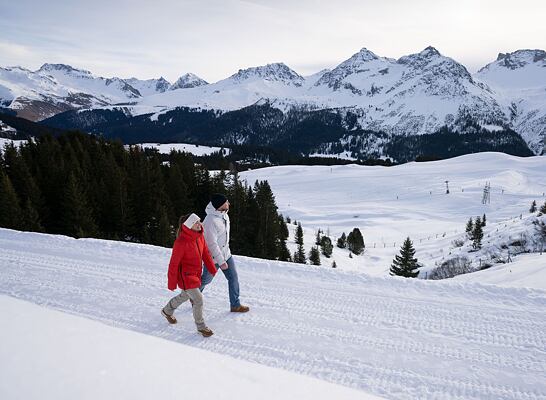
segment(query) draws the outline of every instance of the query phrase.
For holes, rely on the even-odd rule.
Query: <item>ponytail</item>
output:
[[[187,219],[188,219],[191,214],[188,214],[184,215],[179,218],[178,227],[176,234],[176,238],[178,238],[182,230],[182,226]]]

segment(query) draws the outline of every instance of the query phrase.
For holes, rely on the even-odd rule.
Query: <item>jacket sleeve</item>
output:
[[[178,241],[175,241],[172,252],[169,264],[168,273],[168,289],[172,291],[176,289],[178,284],[179,263],[182,257],[182,247]]]
[[[222,252],[218,244],[218,231],[216,226],[212,218],[209,218],[205,220],[204,232],[205,240],[213,260],[216,264],[221,265],[227,261],[223,258]]]
[[[217,270],[214,264],[214,262],[210,254],[206,241],[203,241],[204,245],[203,250],[203,261],[207,269],[213,276],[216,274]]]

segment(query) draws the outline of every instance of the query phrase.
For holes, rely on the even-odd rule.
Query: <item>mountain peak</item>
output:
[[[359,52],[352,56],[359,59],[362,61],[368,61],[378,59],[378,57],[376,54],[364,47],[359,51]]]
[[[413,65],[418,68],[421,68],[431,62],[437,59],[444,58],[447,60],[450,60],[447,58],[442,56],[438,50],[432,46],[428,46],[420,52],[400,57],[397,61],[397,63],[402,64]]]
[[[77,69],[69,65],[65,64],[44,63],[37,72],[46,72],[59,71],[65,73],[72,73],[76,72],[87,75],[91,75],[91,72],[87,70]]]
[[[441,55],[437,49],[432,46],[429,46],[427,47],[419,53],[419,55],[431,57],[434,56],[441,56]]]
[[[496,63],[501,66],[511,69],[515,69],[523,67],[531,63],[537,63],[542,62],[543,65],[546,65],[546,51],[538,49],[531,50],[529,49],[522,49],[511,53],[499,53],[497,57]]]
[[[304,80],[305,79],[282,62],[265,64],[264,66],[252,67],[245,69],[241,69],[229,78],[238,81],[242,81],[254,78],[263,79],[267,81],[276,81],[283,82],[287,84],[292,84],[296,86],[301,86]]]
[[[178,78],[178,79],[170,88],[170,90],[183,89],[192,88],[205,85],[209,83],[204,80],[198,76],[192,73],[187,73]]]

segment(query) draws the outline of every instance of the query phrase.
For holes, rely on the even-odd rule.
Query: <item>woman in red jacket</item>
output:
[[[197,214],[190,214],[180,218],[178,230],[169,265],[168,276],[168,289],[172,291],[178,287],[182,289],[181,293],[170,300],[161,312],[170,324],[178,323],[173,313],[181,304],[190,299],[193,306],[193,314],[197,329],[205,338],[214,334],[205,324],[203,316],[203,297],[200,289],[203,261],[210,274],[215,275],[216,269],[204,239],[203,227]]]

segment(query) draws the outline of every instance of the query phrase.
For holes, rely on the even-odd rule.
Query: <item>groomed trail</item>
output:
[[[226,279],[218,275],[205,292],[205,319],[216,335],[206,340],[195,333],[189,304],[183,304],[177,312],[178,324],[170,327],[158,312],[173,293],[166,289],[166,270],[171,250],[153,246],[89,239],[76,240],[66,237],[0,229],[0,293],[114,326],[155,336],[237,358],[299,373],[392,399],[546,399],[546,291],[452,281],[422,281],[397,278],[375,278],[363,274],[242,257],[236,257],[241,285],[242,301],[251,307],[251,312],[242,315],[229,313]]]

